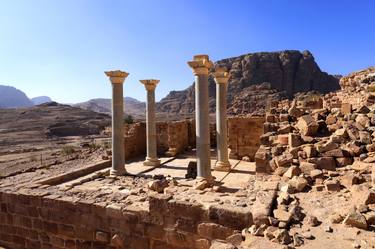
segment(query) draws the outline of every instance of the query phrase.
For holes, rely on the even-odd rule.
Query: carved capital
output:
[[[159,80],[153,79],[148,79],[146,80],[140,80],[141,83],[144,84],[145,87],[147,91],[154,91],[156,87],[159,82]]]
[[[227,68],[221,67],[217,67],[215,70],[214,75],[214,79],[217,84],[227,84],[230,76],[226,69]]]
[[[105,74],[109,77],[112,84],[123,84],[126,78],[129,74],[129,73],[123,71],[117,70],[115,71],[106,71]]]
[[[196,75],[208,75],[209,71],[209,70],[213,65],[213,64],[209,59],[208,55],[197,55],[193,57],[193,61],[189,61],[188,64],[192,69],[195,76]]]

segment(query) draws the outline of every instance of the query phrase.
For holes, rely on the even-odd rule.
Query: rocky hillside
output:
[[[33,104],[24,92],[15,88],[10,86],[0,85],[0,108],[11,108],[24,107],[28,107],[33,106]]]
[[[74,105],[75,106],[83,109],[97,112],[102,113],[110,114],[111,112],[111,99],[99,98],[95,99],[92,99],[86,102],[79,103]],[[135,118],[143,118],[145,115],[146,103],[130,97],[125,97],[124,100],[124,110],[126,115],[131,115]]]
[[[110,116],[103,114],[85,110],[67,105],[62,105],[55,102],[48,103],[28,108],[6,109],[0,109],[0,146],[16,144],[42,140],[50,136],[74,136],[95,134],[99,134],[105,127],[110,125]]]
[[[248,88],[254,85],[258,85],[265,82],[269,83],[271,94],[278,92],[283,92],[281,95],[289,97],[298,92],[304,92],[314,90],[325,93],[339,89],[339,82],[338,78],[321,71],[312,54],[308,51],[303,52],[292,50],[277,52],[269,52],[253,53],[217,61],[215,64],[226,67],[232,75],[229,83],[228,96],[228,108],[232,110],[232,114],[251,113],[254,105],[259,105],[258,101],[262,102],[261,107],[266,105],[268,95],[263,88]],[[193,85],[186,89],[181,91],[172,91],[163,99],[158,104],[158,111],[179,114],[193,113],[194,109],[194,87]],[[215,112],[215,84],[212,77],[209,78],[210,111]],[[262,96],[262,99],[256,98],[259,92]],[[253,96],[248,98],[243,93],[247,93]],[[237,107],[232,107],[234,103]]]

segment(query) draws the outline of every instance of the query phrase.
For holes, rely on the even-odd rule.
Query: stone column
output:
[[[119,70],[115,71],[109,71],[104,73],[109,77],[112,84],[112,167],[110,173],[111,176],[117,176],[126,174],[125,163],[124,138],[124,128],[123,130],[124,122],[124,118],[123,91],[123,84],[125,79],[128,75],[128,73]]]
[[[149,79],[151,80],[139,80],[145,86],[147,93],[146,119],[147,153],[146,159],[143,164],[147,166],[156,166],[160,164],[160,160],[157,157],[157,140],[156,129],[155,108],[156,110],[155,101],[155,89],[160,80]]]
[[[214,79],[216,83],[216,121],[217,143],[217,162],[214,169],[218,171],[230,171],[231,167],[228,158],[228,154],[227,131],[227,90],[229,75],[224,68],[218,67],[220,68],[216,68],[214,75]]]
[[[212,63],[207,55],[197,55],[193,57],[193,61],[189,61],[188,64],[192,69],[195,76],[195,104],[196,126],[196,143],[197,165],[197,174],[198,178],[203,178],[209,181],[213,180],[212,179],[211,171],[210,152],[210,142],[209,119],[209,105],[208,80],[209,70],[212,66]]]

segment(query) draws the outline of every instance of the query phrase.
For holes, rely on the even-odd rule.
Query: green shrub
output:
[[[62,150],[62,154],[66,155],[70,155],[74,153],[75,151],[75,147],[70,145],[67,145],[63,146]]]
[[[133,116],[131,115],[127,115],[124,119],[124,123],[129,124],[133,124],[134,122]]]

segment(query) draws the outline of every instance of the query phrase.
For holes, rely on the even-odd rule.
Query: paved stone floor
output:
[[[194,151],[192,151],[176,157],[161,157],[161,165],[156,167],[144,166],[142,159],[137,160],[127,164],[126,167],[127,171],[131,174],[138,175],[144,175],[148,176],[161,175],[170,176],[177,179],[184,179],[187,172],[187,166],[190,161],[194,161],[196,160]],[[230,159],[230,161],[232,168],[230,172],[221,172],[213,170],[216,162],[216,158],[213,151],[212,154],[212,158],[211,162],[212,174],[216,179],[216,181],[220,182],[223,186],[230,188],[244,188],[248,183],[250,179],[251,175],[255,175],[255,163],[251,162],[247,162],[239,160]]]

